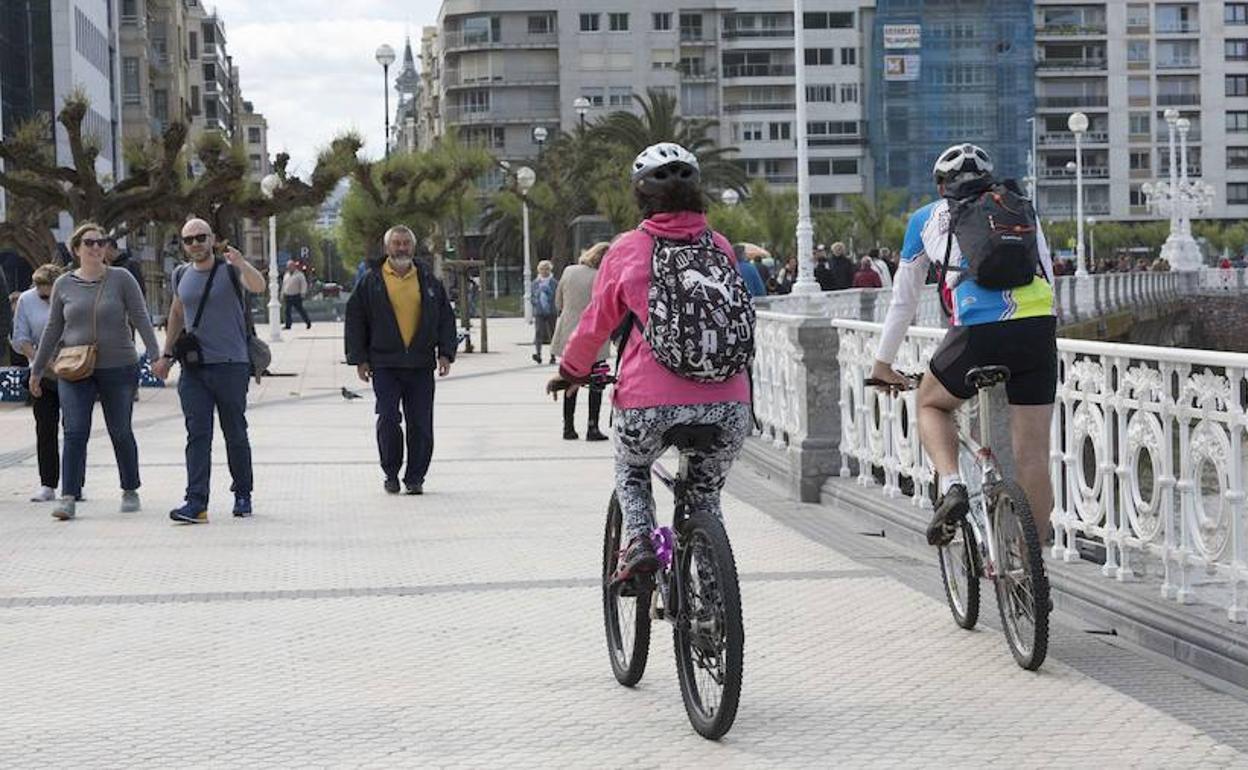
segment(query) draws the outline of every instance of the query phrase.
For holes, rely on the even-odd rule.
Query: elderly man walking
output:
[[[152,368],[157,375],[165,378],[175,360],[183,366],[178,389],[187,432],[186,459],[188,480],[184,504],[170,512],[170,519],[183,523],[206,523],[209,498],[214,411],[218,415],[225,441],[234,497],[233,514],[237,517],[252,516],[253,470],[245,410],[251,369],[245,292],[262,293],[265,289],[265,277],[234,248],[223,246],[224,260],[216,258],[216,239],[207,221],[192,218],[182,228],[181,239],[190,262],[175,269],[171,283],[173,297],[168,315],[166,339],[162,358]]]
[[[433,407],[435,386],[434,369],[440,377],[448,374],[456,353],[457,339],[453,312],[444,285],[420,262],[412,260],[417,240],[411,230],[401,224],[388,230],[383,240],[387,260],[363,274],[348,302],[345,323],[346,362],[357,367],[358,378],[373,385],[376,401],[376,433],[386,493],[399,493],[399,474],[406,445],[407,465],[402,481],[407,494],[421,495],[433,448]],[[400,410],[407,429],[405,442]]]
[[[292,260],[287,263],[287,272],[283,278],[282,287],[285,315],[285,329],[291,329],[294,312],[298,312],[308,329],[312,328],[308,314],[303,306],[303,299],[308,290],[307,278],[295,262]]]

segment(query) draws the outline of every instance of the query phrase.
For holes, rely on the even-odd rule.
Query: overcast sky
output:
[[[240,70],[243,95],[268,121],[270,154],[285,151],[292,155],[290,170],[307,179],[318,152],[341,130],[357,129],[365,139],[363,154],[377,158],[384,150],[383,72],[373,56],[378,45],[390,43],[400,60],[391,66],[390,106],[392,116],[397,94],[391,88],[401,60],[405,34],[410,30],[418,63],[421,27],[435,23],[440,1],[434,0],[238,0],[204,0],[209,9],[215,7],[225,25],[228,51]]]

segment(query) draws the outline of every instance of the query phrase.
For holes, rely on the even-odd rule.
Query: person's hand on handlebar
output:
[[[889,364],[876,360],[873,366],[870,377],[867,382],[881,392],[893,394],[899,391],[911,389],[917,385],[915,379],[898,372]]]

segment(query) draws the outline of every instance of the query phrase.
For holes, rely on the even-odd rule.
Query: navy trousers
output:
[[[407,464],[403,479],[406,484],[423,484],[432,457],[434,441],[433,426],[435,379],[434,369],[379,368],[374,370],[372,380],[376,401],[376,430],[381,466],[387,478],[398,478],[406,446]],[[404,433],[404,421],[406,425],[406,439]]]

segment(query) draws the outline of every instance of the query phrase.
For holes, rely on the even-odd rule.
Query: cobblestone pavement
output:
[[[375,461],[370,393],[341,362],[340,330],[323,323],[278,345],[275,369],[289,374],[253,389],[251,419],[257,474],[256,518],[238,521],[228,515],[228,474],[218,437],[209,526],[174,526],[165,518],[184,484],[181,419],[173,390],[145,390],[136,414],[144,480],[142,513],[119,514],[110,447],[102,431],[92,440],[85,503],[76,522],[54,523],[46,506],[24,502],[35,475],[31,416],[18,408],[0,411],[0,761],[2,767],[381,766],[935,766],[1246,766],[1248,710],[1242,701],[1191,681],[1169,666],[1064,624],[1055,629],[1053,654],[1038,676],[1017,669],[998,631],[960,632],[933,590],[935,567],[838,528],[832,510],[786,502],[741,468],[734,476],[725,511],[742,577],[746,633],[746,681],[736,727],[719,745],[700,740],[688,727],[676,683],[669,636],[656,627],[647,677],[634,691],[616,686],[605,656],[597,579],[602,521],[611,478],[610,445],[560,440],[560,410],[539,394],[551,368],[530,363],[519,322],[494,322],[490,333],[497,352],[464,357],[438,390],[436,458],[423,497],[386,496]],[[342,386],[366,396],[346,401]]]

